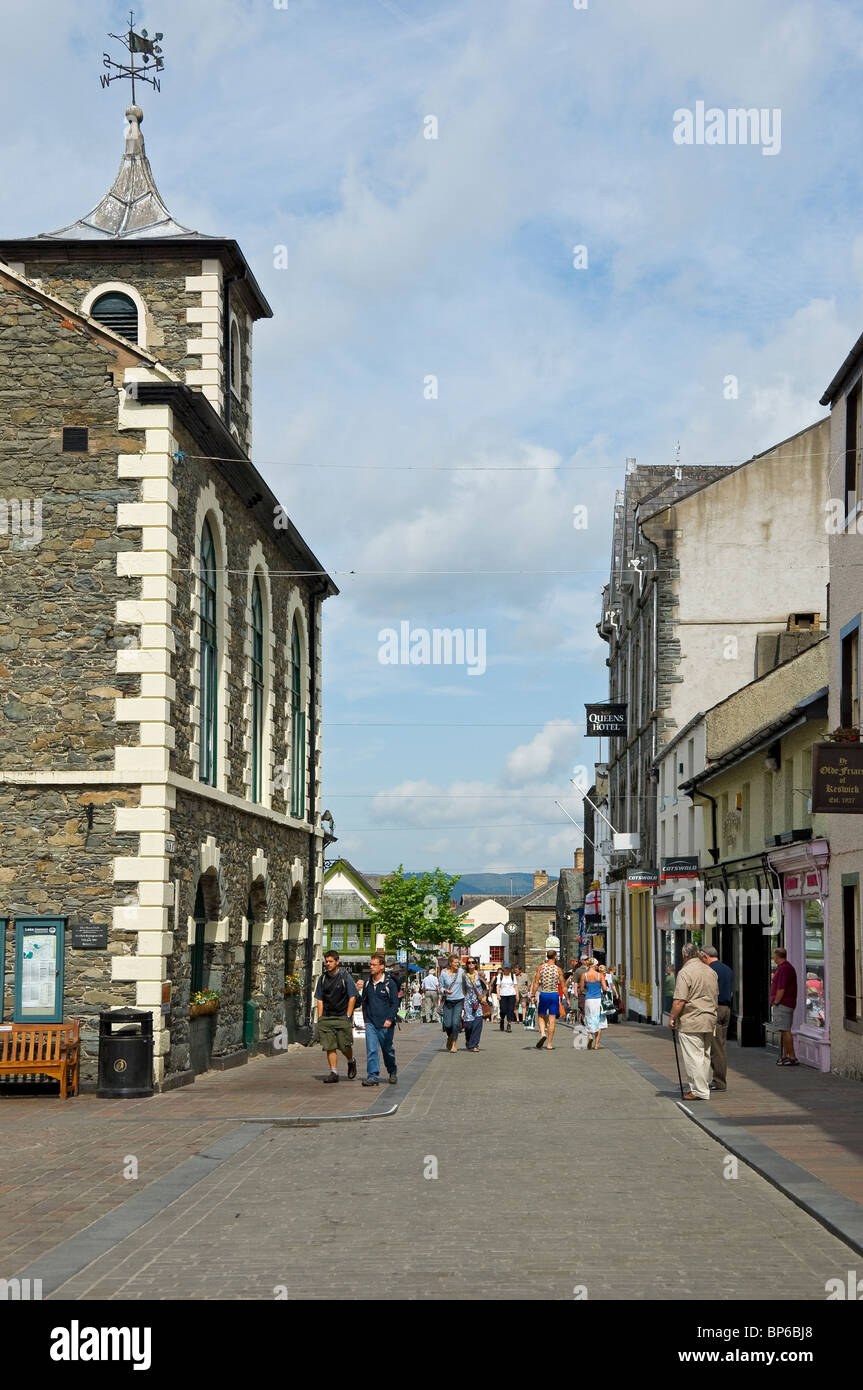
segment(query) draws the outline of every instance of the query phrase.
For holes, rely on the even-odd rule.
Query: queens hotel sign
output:
[[[597,737],[625,737],[627,732],[627,703],[616,704],[585,705],[586,715],[586,735]]]

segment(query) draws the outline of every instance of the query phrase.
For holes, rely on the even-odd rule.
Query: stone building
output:
[[[141,136],[142,111],[130,106],[124,156],[113,185],[91,214],[55,233],[0,242],[0,922],[6,932],[5,1018],[81,1017],[85,1080],[93,1074],[98,1012],[132,1004],[153,1012],[156,1080],[163,1088],[193,1079],[189,1034],[206,1025],[214,1065],[241,1063],[254,1050],[270,1051],[284,1012],[285,969],[311,979],[320,945],[323,835],[320,820],[321,603],[337,591],[251,461],[252,326],[272,313],[236,241],[193,232],[174,221],[158,193]],[[28,934],[54,934],[61,1000],[41,998],[21,943]],[[190,1019],[190,994],[207,988],[222,996],[215,1021]]]
[[[651,874],[659,876],[658,809],[662,796],[675,796],[687,757],[669,761],[667,786],[659,787],[665,745],[674,740],[693,716],[816,641],[827,620],[827,535],[819,526],[829,471],[829,422],[824,419],[738,466],[696,466],[667,470],[631,467],[616,505],[610,582],[604,590],[600,634],[609,644],[609,699],[628,703],[628,735],[611,739],[608,759],[610,820],[616,831],[639,835],[639,850],[611,854],[609,921],[610,939],[624,941],[629,1015],[657,1022],[661,1017],[666,952],[655,931]]]
[[[534,889],[509,904],[509,920],[519,928],[512,936],[510,942],[510,958],[512,964],[526,971],[532,976],[537,966],[544,958],[545,942],[548,936],[556,934],[556,915],[558,896],[558,880],[549,880],[546,870],[534,872]]]
[[[830,476],[823,494],[820,516],[812,521],[827,532],[830,570],[829,679],[829,728],[860,732],[861,670],[860,660],[863,601],[860,578],[863,571],[863,335],[852,347],[820,401],[830,408]],[[828,814],[830,855],[829,886],[833,924],[829,939],[831,1070],[863,1081],[863,834],[859,810]]]

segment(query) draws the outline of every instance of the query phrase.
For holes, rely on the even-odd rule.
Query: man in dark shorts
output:
[[[352,1048],[353,1034],[352,1017],[358,996],[354,981],[347,972],[341,969],[339,951],[329,950],[324,957],[325,969],[315,991],[317,1006],[319,1039],[322,1047],[327,1054],[330,1073],[325,1079],[325,1084],[338,1082],[337,1057],[340,1050],[348,1060],[348,1079],[354,1079],[358,1071]]]

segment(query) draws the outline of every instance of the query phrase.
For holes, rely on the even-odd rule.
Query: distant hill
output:
[[[487,874],[466,875],[459,878],[452,891],[452,896],[457,900],[462,896],[468,894],[486,894],[490,896],[497,894],[515,894],[521,897],[533,889],[534,879],[532,873],[521,873],[505,874],[485,873]]]

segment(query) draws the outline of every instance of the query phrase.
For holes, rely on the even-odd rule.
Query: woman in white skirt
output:
[[[599,964],[595,958],[591,958],[583,980],[585,988],[585,1022],[588,1033],[588,1048],[598,1050],[600,1043],[600,1032],[607,1027],[607,1020],[602,1009],[602,996],[606,987],[604,966]]]

